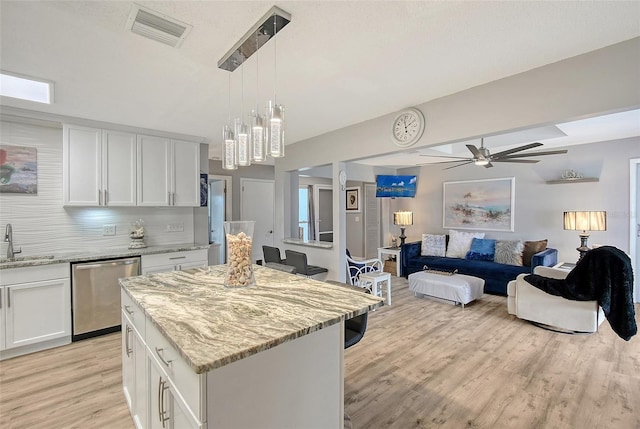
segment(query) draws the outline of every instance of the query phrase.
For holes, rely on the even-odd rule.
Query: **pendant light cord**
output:
[[[274,41],[274,107],[276,104],[276,96],[277,76],[277,39],[276,41],[277,27],[276,23],[277,21],[277,16],[274,12],[274,35],[273,33]]]

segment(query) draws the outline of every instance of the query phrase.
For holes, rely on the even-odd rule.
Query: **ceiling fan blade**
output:
[[[485,168],[489,168],[493,167],[492,163],[490,162],[485,165],[484,166]]]
[[[564,154],[568,152],[567,150],[555,150],[553,151],[533,152],[514,155],[512,155],[504,157],[498,157],[504,159],[516,158],[534,156],[554,155],[557,154]]]
[[[538,160],[533,160],[517,159],[505,158],[501,158],[499,159],[492,159],[492,162],[501,162],[520,163],[536,163],[540,161]]]
[[[492,158],[499,157],[513,153],[529,149],[537,147],[542,146],[542,143],[536,142],[537,143],[533,143],[515,148],[492,154]]]
[[[444,170],[446,170],[457,167],[469,164],[475,162],[471,160],[472,161],[463,162],[465,163],[460,163],[460,164],[445,168]]]
[[[423,154],[419,154],[419,156],[429,157],[436,158],[446,158],[464,160],[469,160],[469,158],[467,157],[446,156],[431,155]]]
[[[416,164],[414,165],[419,166],[432,165],[450,163],[460,163],[471,162],[472,160],[467,159],[469,158],[465,158],[463,159],[457,160],[443,161],[435,162],[431,162]]]
[[[481,153],[476,146],[469,144],[467,144],[466,147],[471,151],[474,156],[474,158],[483,159],[485,158]]]

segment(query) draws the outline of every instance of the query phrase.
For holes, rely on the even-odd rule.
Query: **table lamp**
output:
[[[400,226],[401,231],[401,235],[399,237],[401,241],[401,246],[405,244],[405,238],[406,240],[405,231],[405,227],[409,225],[413,225],[413,213],[410,211],[398,211],[394,213],[394,224]]]
[[[606,231],[606,211],[569,211],[564,213],[564,230],[577,230],[581,231],[579,235],[581,242],[580,246],[576,249],[580,253],[579,260],[581,260],[585,253],[590,250],[587,244],[589,236],[588,231]]]

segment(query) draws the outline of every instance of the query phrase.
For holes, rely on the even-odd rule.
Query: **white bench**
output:
[[[482,297],[485,282],[484,279],[462,274],[445,275],[426,272],[417,272],[409,275],[408,279],[409,283],[409,288],[417,297],[418,294],[425,295],[461,304],[463,309],[466,304]]]

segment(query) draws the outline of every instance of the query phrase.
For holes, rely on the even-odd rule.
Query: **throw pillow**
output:
[[[445,235],[422,234],[421,256],[437,256],[444,257],[446,248],[446,239]]]
[[[524,241],[523,260],[523,265],[527,266],[531,266],[532,259],[533,255],[546,249],[547,247],[548,241],[546,238],[545,240],[531,241]]]
[[[485,239],[473,238],[470,249],[466,255],[466,259],[470,260],[487,261],[494,261],[495,248],[496,240],[490,239]]]
[[[498,263],[521,266],[523,265],[522,254],[524,248],[524,244],[522,241],[518,241],[496,240],[494,261]]]
[[[484,238],[485,233],[472,233],[450,230],[449,233],[450,238],[446,252],[446,257],[459,258],[465,258],[465,257],[471,246],[472,238]]]

